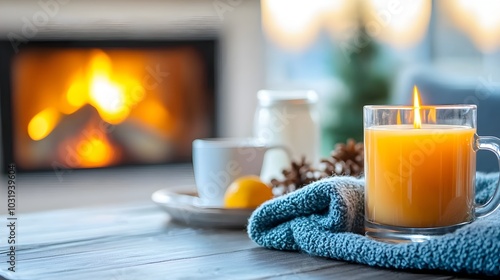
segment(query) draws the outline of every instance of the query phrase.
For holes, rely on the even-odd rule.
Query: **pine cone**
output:
[[[290,169],[286,169],[282,171],[284,178],[283,180],[273,179],[271,181],[271,185],[274,189],[278,189],[279,194],[285,194],[294,191],[322,178],[321,177],[321,172],[311,167],[304,157],[303,156],[299,162],[292,161]]]
[[[332,151],[330,158],[321,160],[321,163],[323,163],[324,167],[322,171],[326,176],[344,175],[353,176],[358,176],[362,174],[364,170],[364,147],[362,142],[356,143],[356,141],[352,139],[349,139],[346,144],[342,143],[337,144],[334,151]]]
[[[333,176],[345,175],[352,176],[360,176],[364,170],[364,150],[363,143],[356,143],[353,139],[349,139],[346,144],[342,143],[337,144],[334,151],[332,151],[330,158],[321,160],[323,167],[322,169],[313,169],[303,156],[299,162],[292,161],[290,168],[282,171],[284,178],[284,180],[272,179],[270,185],[275,191],[276,196],[292,192],[320,179]]]

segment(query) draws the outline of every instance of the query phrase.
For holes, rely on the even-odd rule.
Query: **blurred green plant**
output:
[[[334,52],[332,67],[332,73],[342,84],[346,92],[342,98],[336,98],[334,93],[329,95],[334,101],[330,100],[329,110],[336,110],[335,116],[340,119],[331,121],[330,123],[323,124],[322,133],[322,154],[326,155],[334,148],[336,143],[344,142],[351,137],[357,141],[363,141],[363,106],[368,105],[387,104],[389,98],[390,88],[390,81],[394,67],[393,58],[390,52],[383,46],[378,43],[375,39],[368,35],[362,24],[360,24],[354,35],[344,42],[336,45]]]

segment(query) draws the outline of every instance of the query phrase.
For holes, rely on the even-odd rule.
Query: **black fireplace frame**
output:
[[[192,47],[198,51],[202,56],[205,63],[207,78],[207,91],[211,101],[209,118],[212,125],[209,137],[216,137],[217,135],[219,121],[217,118],[217,112],[219,104],[218,84],[219,68],[219,42],[217,38],[202,38],[175,40],[176,39],[117,39],[114,38],[110,39],[35,39],[17,46],[18,50],[20,51],[26,48],[89,48],[112,49],[165,49],[186,46]],[[9,165],[15,163],[14,158],[14,148],[16,144],[13,138],[13,123],[14,117],[12,109],[12,76],[11,69],[12,61],[17,52],[10,41],[4,38],[0,40],[0,86],[1,150],[0,155],[2,156],[1,165],[2,173],[6,173]],[[17,172],[45,172],[53,169],[50,168],[34,171],[17,168]],[[135,164],[121,164],[123,165],[106,167],[104,168],[118,168],[126,166],[137,165]],[[181,162],[166,162],[160,164],[175,164]]]

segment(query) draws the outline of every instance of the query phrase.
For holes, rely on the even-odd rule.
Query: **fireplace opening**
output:
[[[15,53],[9,42],[0,42],[1,51],[0,70],[0,90],[2,101],[2,133],[4,166],[14,162],[20,171],[30,171],[97,168],[145,164],[160,164],[189,161],[191,157],[191,144],[194,139],[215,136],[216,41],[212,40],[166,42],[152,41],[40,41],[27,43]]]

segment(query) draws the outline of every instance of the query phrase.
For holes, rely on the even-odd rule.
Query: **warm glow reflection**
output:
[[[366,5],[364,5],[363,16],[367,33],[372,36],[380,40],[388,43],[395,47],[405,48],[413,45],[421,41],[427,31],[427,28],[430,21],[432,6],[431,0],[396,1],[390,0],[366,0]]]
[[[333,0],[329,1],[329,5],[325,5],[322,9],[322,15],[324,22],[326,28],[335,39],[344,40],[351,38],[354,30],[358,27],[357,16],[358,10],[357,11],[358,6],[356,1],[342,0]]]
[[[500,46],[500,18],[497,13],[500,9],[500,1],[494,0],[443,0],[438,2],[440,2],[442,11],[449,16],[452,21],[470,37],[475,45],[481,50],[487,52],[492,52]]]
[[[400,110],[398,110],[397,115],[396,124],[398,125],[402,124],[401,115]]]
[[[301,50],[312,43],[322,28],[329,30],[334,37],[341,40],[352,37],[358,26],[361,22],[369,35],[397,47],[408,47],[417,43],[425,36],[430,19],[432,5],[431,0],[398,1],[388,0],[360,0],[356,1],[342,0],[263,0],[261,3],[263,28],[268,37],[283,48],[293,50]]]
[[[50,134],[50,133],[54,128],[57,124],[60,118],[59,112],[53,108],[47,108],[35,115],[31,120],[28,125],[28,134],[30,138],[36,141],[43,139]]]
[[[437,121],[436,110],[435,108],[431,108],[430,110],[429,108],[429,112],[427,116],[427,123],[436,123]]]
[[[416,86],[414,86],[413,96],[414,118],[414,128],[421,128],[421,124],[420,107],[419,95],[418,90]]]
[[[286,49],[295,50],[301,50],[311,43],[315,38],[320,28],[322,19],[321,14],[326,10],[334,10],[342,5],[348,0],[310,0],[306,1],[302,0],[261,0],[262,25],[265,32],[271,39]]]

